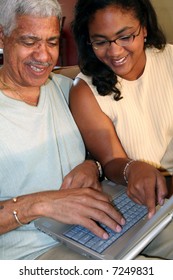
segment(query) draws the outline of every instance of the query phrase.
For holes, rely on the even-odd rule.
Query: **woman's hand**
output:
[[[127,192],[128,196],[136,202],[140,204],[143,204],[147,206],[148,210],[148,217],[150,218],[154,215],[155,211],[156,204],[163,205],[167,192],[166,182],[164,176],[154,167],[144,162],[139,161],[135,161],[129,165],[127,172],[128,172],[127,177],[128,175],[128,185]]]

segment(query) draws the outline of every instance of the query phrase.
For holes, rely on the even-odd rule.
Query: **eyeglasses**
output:
[[[103,50],[105,51],[111,46],[111,42],[112,43],[118,44],[117,45],[122,47],[130,45],[132,42],[133,44],[134,39],[138,36],[139,36],[141,29],[141,24],[138,32],[135,36],[135,34],[132,34],[120,37],[116,39],[112,40],[96,40],[92,42],[88,43],[89,44],[94,48],[92,49],[103,51]]]

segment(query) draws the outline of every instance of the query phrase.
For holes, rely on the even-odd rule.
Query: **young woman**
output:
[[[172,154],[173,146],[173,112],[172,108],[173,100],[173,46],[166,44],[166,39],[158,25],[156,14],[149,0],[133,0],[129,1],[115,0],[79,0],[76,5],[73,29],[78,48],[81,72],[77,77],[70,95],[70,104],[73,115],[80,130],[86,145],[91,154],[100,161],[104,169],[106,177],[115,182],[127,183],[127,192],[129,196],[139,203],[147,205],[150,217],[155,213],[155,202],[162,204],[167,193],[165,179],[161,171],[170,176],[173,174],[173,158]],[[155,255],[167,258],[173,258],[171,254],[160,252],[156,250]]]

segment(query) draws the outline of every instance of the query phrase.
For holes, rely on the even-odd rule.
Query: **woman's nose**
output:
[[[116,55],[122,53],[124,49],[124,47],[117,45],[116,42],[112,41],[111,41],[107,51],[107,54],[111,55],[115,55],[116,53]]]

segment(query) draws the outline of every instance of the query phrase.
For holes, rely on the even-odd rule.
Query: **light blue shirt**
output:
[[[85,148],[80,134],[70,112],[68,105],[68,95],[72,80],[63,76],[52,74],[46,85],[42,86],[40,96],[38,107],[29,106],[23,102],[12,99],[6,96],[0,91],[0,187],[0,199],[5,200],[25,194],[48,190],[56,190],[60,188],[63,179],[66,174],[77,165],[84,161],[85,155]],[[35,228],[33,222],[29,224],[18,228],[0,236],[0,259],[33,259],[57,243],[50,237]]]

